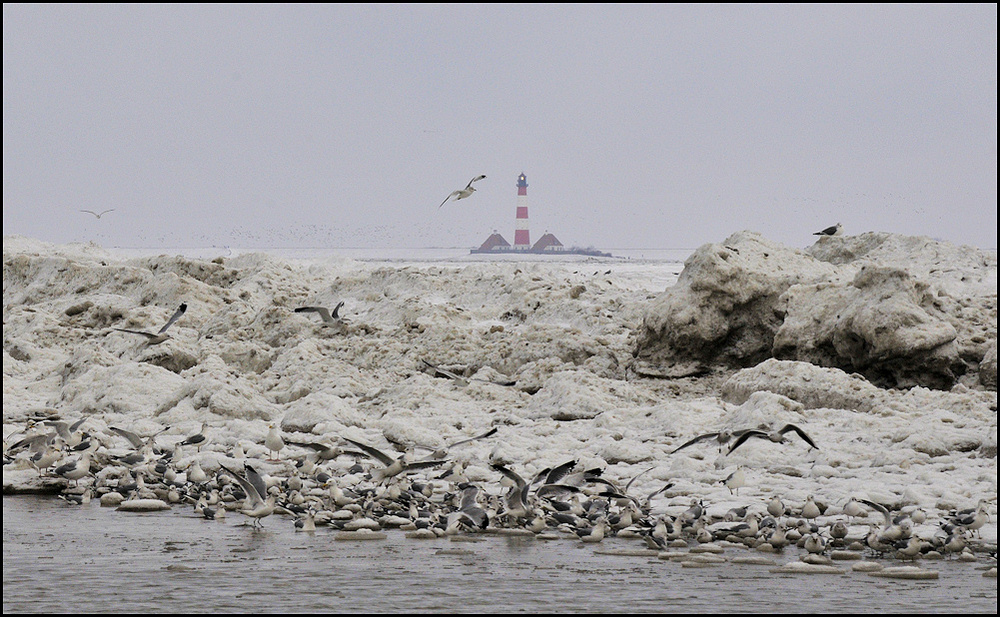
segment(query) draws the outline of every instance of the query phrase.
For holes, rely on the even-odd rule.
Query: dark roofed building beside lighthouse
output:
[[[546,252],[563,252],[565,248],[563,245],[553,234],[546,232],[532,247],[531,252],[537,253]]]
[[[495,231],[478,249],[473,251],[478,253],[495,252],[505,252],[511,250],[511,245],[498,233]]]

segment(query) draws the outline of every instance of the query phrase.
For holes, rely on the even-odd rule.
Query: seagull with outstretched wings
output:
[[[88,209],[80,209],[81,212],[90,214],[99,219],[104,215],[111,212],[115,211],[115,209],[107,209],[100,212],[96,212]]]
[[[471,196],[476,190],[472,185],[475,182],[486,178],[486,176],[481,174],[473,178],[464,189],[456,190],[451,193],[439,206],[439,208],[449,201],[453,199],[457,201]]]
[[[344,304],[344,301],[340,301],[331,312],[327,307],[319,306],[305,306],[294,309],[294,312],[301,313],[315,312],[319,315],[323,324],[330,326],[343,324],[343,318],[339,315],[339,311]]]
[[[117,331],[141,335],[147,338],[147,344],[152,345],[161,343],[171,337],[165,332],[187,311],[187,304],[183,302],[162,328],[155,333],[143,331],[119,328],[113,328]]]

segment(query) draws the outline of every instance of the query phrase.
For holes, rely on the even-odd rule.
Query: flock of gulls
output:
[[[785,503],[780,497],[721,510],[696,497],[681,507],[662,501],[673,486],[671,481],[647,495],[635,494],[631,485],[648,470],[625,482],[606,477],[600,468],[585,469],[574,459],[526,477],[505,461],[488,461],[496,481],[471,481],[464,472],[470,458],[451,455],[458,449],[497,436],[498,427],[440,448],[390,442],[397,452],[391,454],[371,444],[344,437],[315,441],[315,436],[287,435],[272,423],[262,444],[228,446],[211,438],[212,427],[204,422],[198,432],[179,439],[166,434],[170,426],[148,436],[106,424],[96,415],[70,423],[57,416],[31,419],[23,431],[4,438],[4,465],[38,470],[68,503],[84,504],[98,498],[102,504],[133,510],[163,509],[186,504],[197,517],[219,521],[231,511],[243,515],[255,529],[271,516],[289,518],[297,531],[314,531],[321,525],[344,532],[369,533],[396,527],[412,537],[436,537],[487,532],[529,534],[541,538],[571,538],[593,544],[611,536],[635,538],[644,549],[658,552],[726,541],[773,553],[793,544],[802,549],[804,562],[825,563],[839,550],[906,559],[956,555],[973,561],[972,545],[989,518],[985,500],[973,508],[952,512],[931,522],[925,510],[910,507],[894,511],[888,505],[850,497],[840,505],[819,503],[811,496],[803,503]],[[785,445],[794,434],[811,449],[820,448],[803,428],[789,423],[779,428],[762,426],[700,434],[672,449],[671,456],[702,442],[712,442],[728,454],[756,439]],[[157,332],[119,328],[113,330],[142,336],[150,346],[169,339],[168,329],[184,315],[188,305],[182,303]],[[305,305],[294,312],[318,315],[323,326],[343,325],[342,301],[332,308]],[[747,481],[744,467],[739,467],[722,481],[735,499]],[[423,360],[433,374],[466,386],[469,379]],[[441,202],[469,197],[482,174]],[[839,223],[816,234],[838,236],[843,230]]]
[[[393,453],[349,437],[316,439],[315,435],[285,434],[273,423],[262,443],[237,442],[234,447],[213,440],[210,424],[187,436],[165,435],[170,426],[148,436],[107,424],[94,415],[71,423],[54,416],[30,420],[24,431],[4,439],[4,465],[30,466],[60,490],[59,497],[75,505],[95,500],[130,511],[190,507],[194,516],[220,522],[232,513],[241,515],[249,526],[260,529],[270,517],[287,519],[297,532],[326,527],[345,533],[370,534],[393,528],[405,531],[408,537],[425,538],[493,532],[596,543],[612,536],[634,539],[642,551],[664,552],[729,542],[773,553],[796,545],[806,563],[828,563],[837,552],[905,559],[948,557],[976,560],[972,547],[989,517],[986,501],[932,521],[924,509],[911,507],[896,511],[881,503],[850,497],[841,504],[822,504],[809,495],[804,503],[787,503],[777,494],[766,502],[713,506],[696,497],[685,506],[670,505],[671,481],[649,494],[636,494],[632,484],[652,467],[623,483],[573,459],[525,477],[510,463],[489,461],[496,480],[471,481],[464,472],[470,457],[455,455],[460,449],[496,438],[498,427],[439,448],[392,442]],[[704,441],[730,452],[756,438],[786,444],[786,435],[795,434],[810,448],[819,448],[802,428],[789,424],[775,430],[756,428],[700,434],[672,450],[671,456]],[[721,481],[738,500],[739,489],[747,484],[743,466]]]

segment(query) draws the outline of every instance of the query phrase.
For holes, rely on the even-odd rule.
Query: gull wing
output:
[[[558,484],[545,484],[535,490],[535,494],[540,498],[550,494],[580,493],[581,489],[573,486]]]
[[[340,301],[334,308],[332,315],[333,319],[339,319],[339,312],[340,308],[344,305],[344,301]]]
[[[671,481],[666,483],[663,487],[652,492],[646,497],[646,503],[648,504],[652,499],[654,497],[668,490],[674,486],[674,482]]]
[[[129,441],[132,446],[137,449],[141,448],[144,444],[143,439],[136,433],[117,427],[111,426],[109,429]]]
[[[68,424],[64,421],[47,420],[42,423],[54,428],[60,437],[67,441],[72,439]]]
[[[130,329],[114,328],[114,330],[122,332],[134,334],[141,335],[151,340],[154,339],[158,339],[159,335],[144,331],[132,330]]]
[[[252,484],[262,498],[262,500],[267,493],[267,487],[261,475],[251,466],[247,463],[244,463],[244,472],[245,470],[247,480]]]
[[[578,462],[574,459],[558,466],[549,471],[545,479],[545,484],[556,484],[566,476]]]
[[[730,448],[727,453],[727,454],[731,453],[751,437],[767,437],[767,433],[759,430],[751,429],[753,430],[748,430],[739,436],[734,444]]]
[[[162,334],[175,322],[185,313],[187,309],[187,304],[183,302],[170,318],[166,324],[158,331],[158,334]]]
[[[713,432],[700,435],[690,440],[678,447],[669,453],[673,454],[704,439],[714,438],[718,437],[719,433],[717,432]]]
[[[885,520],[885,526],[889,526],[891,522],[891,516],[887,508],[884,506],[875,502],[865,499],[858,499],[859,502],[869,506],[878,511],[882,514]]]
[[[467,385],[468,381],[463,377],[453,372],[441,368],[423,359],[423,361],[426,365],[434,370],[435,372],[458,382],[462,385]]]
[[[528,496],[530,487],[520,475],[498,463],[495,463],[490,466],[498,471],[513,482],[515,486],[508,495],[507,501],[509,506],[513,509],[522,508],[528,509]]]
[[[265,502],[257,488],[248,480],[238,473],[230,469],[224,465],[221,465],[223,469],[235,478],[249,498],[251,503],[251,507],[254,509],[265,504]]]
[[[624,488],[624,492],[627,493],[634,482],[641,476],[656,468],[656,466],[653,466],[637,474],[626,484]]]
[[[286,441],[287,444],[305,448],[309,448],[317,452],[322,452],[332,448],[333,446],[325,444],[312,442]]]
[[[786,424],[779,432],[783,435],[788,432],[793,431],[801,437],[810,447],[818,449],[818,447],[813,441],[803,430],[796,426],[792,424]]]
[[[395,462],[395,460],[381,451],[373,447],[351,439],[349,438],[343,437],[341,438],[361,449],[364,453],[388,466]]]
[[[451,199],[456,196],[461,194],[461,190],[456,190],[451,193],[439,206],[439,208],[441,207]]]
[[[476,440],[488,437],[494,434],[498,431],[498,427],[494,427],[486,432],[482,434],[469,438],[455,442],[449,445],[448,448],[452,448],[456,446]]]
[[[442,465],[445,461],[436,459],[432,460],[423,460],[404,463],[404,469],[409,470],[427,468],[438,466]]]
[[[293,310],[297,313],[312,312],[317,313],[324,322],[329,322],[333,321],[333,318],[326,307],[316,306],[308,306],[304,307],[300,307]]]
[[[493,463],[491,467],[502,474],[513,482],[519,491],[526,487],[526,482],[520,475],[513,471],[498,463]]]

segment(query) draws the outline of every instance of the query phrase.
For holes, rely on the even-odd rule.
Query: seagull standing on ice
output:
[[[471,196],[476,189],[472,186],[474,182],[487,178],[485,175],[478,175],[471,180],[464,189],[453,191],[439,206],[439,208],[453,198],[457,201]]]
[[[175,322],[187,311],[187,304],[183,302],[162,328],[158,332],[154,333],[142,331],[118,328],[113,328],[117,331],[141,335],[147,338],[147,344],[152,345],[159,344],[171,337],[165,333],[168,329]]]
[[[207,438],[207,434],[206,433],[208,426],[207,422],[203,422],[200,431],[193,435],[188,436],[178,444],[182,446],[191,445],[196,445],[197,450],[200,451],[200,447],[203,445]]]
[[[736,470],[726,477],[722,482],[730,490],[731,494],[737,494],[740,487],[747,486],[746,478],[743,466],[738,466]]]
[[[780,497],[775,495],[768,504],[767,509],[768,514],[776,518],[784,516],[786,509],[784,504]]]
[[[55,474],[67,480],[73,481],[76,487],[78,480],[90,474],[91,458],[91,450],[87,449],[80,458],[72,460],[60,466],[55,469]]]
[[[272,454],[271,460],[277,460],[281,450],[286,446],[278,428],[274,423],[269,426],[269,431],[265,439],[265,445]]]
[[[30,462],[36,469],[41,477],[44,470],[48,469],[62,458],[62,452],[58,443],[45,445],[42,449],[37,452],[30,457]]]
[[[820,231],[814,233],[813,235],[826,236],[841,236],[843,231],[842,225],[838,222],[836,225],[828,227]]]

